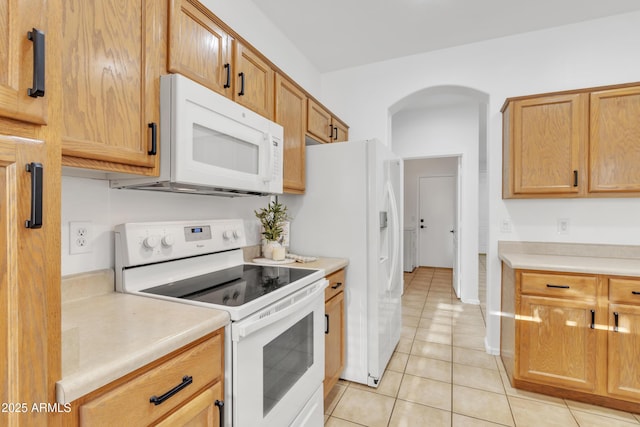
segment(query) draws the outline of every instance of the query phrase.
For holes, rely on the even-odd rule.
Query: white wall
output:
[[[470,303],[478,303],[478,221],[479,217],[478,196],[479,152],[479,106],[477,102],[468,101],[464,103],[401,111],[392,116],[392,147],[394,152],[404,159],[417,158],[428,156],[461,156],[461,182],[459,235],[460,255],[458,275],[461,285],[461,300]],[[458,175],[456,158],[455,163],[454,175]]]
[[[249,244],[257,244],[259,234],[253,211],[268,204],[268,198],[253,197],[232,199],[221,197],[157,193],[148,191],[128,190],[110,190],[108,181],[64,176],[62,182],[62,275],[114,267],[113,226],[123,222],[171,220],[234,218],[246,219],[245,225],[252,228],[248,231]],[[303,55],[262,13],[250,0],[203,0],[204,4],[214,13],[291,77],[311,93],[320,97],[320,74]],[[69,255],[69,221],[81,221],[92,220],[94,237],[92,254]]]
[[[501,107],[506,97],[635,81],[639,80],[640,56],[636,54],[640,41],[640,11],[598,20],[492,40],[325,74],[322,78],[323,94],[337,111],[344,112],[343,119],[351,126],[350,135],[354,140],[374,136],[388,142],[391,134],[389,108],[406,96],[422,89],[444,85],[465,86],[489,94],[488,155],[489,235],[487,258],[487,307],[490,315],[487,319],[487,349],[495,353],[499,348],[500,266],[497,256],[497,240],[515,240],[637,244],[640,240],[640,199],[538,200],[501,200]],[[569,235],[557,235],[555,222],[558,217],[571,219]],[[499,233],[500,220],[509,218],[512,222],[512,234]]]

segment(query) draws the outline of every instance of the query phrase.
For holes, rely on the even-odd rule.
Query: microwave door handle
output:
[[[272,179],[273,172],[273,167],[274,159],[273,161],[274,153],[273,142],[272,135],[268,132],[265,137],[267,141],[267,156],[268,154],[267,168],[265,172],[262,176],[264,183],[269,183]]]

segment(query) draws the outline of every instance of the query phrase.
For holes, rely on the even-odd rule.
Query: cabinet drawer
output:
[[[326,277],[329,282],[328,286],[325,290],[325,302],[327,301],[340,292],[344,290],[345,286],[345,270],[341,269],[331,274]]]
[[[609,278],[609,298],[610,302],[613,302],[627,304],[636,304],[640,305],[640,279],[631,279]]]
[[[590,298],[596,298],[596,286],[597,280],[595,276],[588,276],[557,274],[541,273],[523,272],[521,276],[521,293],[526,294],[557,297]]]
[[[171,359],[97,398],[90,401],[80,407],[80,425],[101,426],[121,425],[125,419],[127,425],[147,425],[175,408],[193,396],[206,385],[217,379],[221,379],[223,370],[222,357],[222,334],[219,334],[198,345],[179,354]],[[191,376],[192,382],[162,403],[157,405],[149,401],[152,396],[161,396],[181,383],[184,376]]]

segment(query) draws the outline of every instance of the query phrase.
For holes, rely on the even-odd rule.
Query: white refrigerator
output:
[[[348,258],[345,289],[346,340],[346,366],[340,378],[377,387],[399,340],[401,332],[402,255],[402,196],[403,162],[378,140],[310,145],[306,150],[306,190],[303,196],[281,196],[293,218],[290,225],[290,252],[297,254]]]

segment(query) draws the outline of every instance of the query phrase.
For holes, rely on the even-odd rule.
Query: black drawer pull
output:
[[[31,162],[31,163],[26,164],[26,171],[31,173],[31,210],[30,219],[25,221],[25,228],[37,229],[42,227],[43,201],[43,165],[40,163]]]
[[[618,332],[619,328],[619,314],[618,312],[614,312],[614,332]]]
[[[595,310],[591,310],[591,322],[590,327],[591,329],[595,329]]]
[[[578,187],[578,172],[579,171],[575,170],[573,172],[574,183],[573,181],[573,187]]]
[[[218,407],[219,411],[219,426],[222,427],[225,425],[224,422],[224,402],[219,400],[216,400],[214,404]]]
[[[329,315],[327,314],[325,314],[325,334],[329,334]]]
[[[149,155],[156,155],[157,153],[157,124],[153,122],[148,124],[148,126],[151,130],[151,150],[147,151]]]
[[[632,294],[635,295],[640,295],[640,291],[632,291]]]
[[[244,72],[240,72],[238,75],[240,78],[241,82],[241,86],[238,96],[244,96],[245,94],[245,76]]]
[[[155,405],[159,405],[183,389],[189,385],[192,384],[193,380],[192,376],[184,376],[181,383],[167,392],[160,396],[153,396],[148,400]]]
[[[223,86],[223,88],[230,88],[231,86],[231,72],[230,65],[231,64],[227,63],[223,65],[226,70],[226,82]]]
[[[342,282],[338,282],[333,286],[331,286],[332,289],[336,289],[344,284]]]
[[[567,285],[561,285],[547,284],[545,285],[549,288],[564,289],[568,289],[571,287]]]
[[[28,40],[33,41],[33,87],[28,89],[28,96],[35,98],[45,96],[45,34],[41,31],[34,28],[27,35]]]

